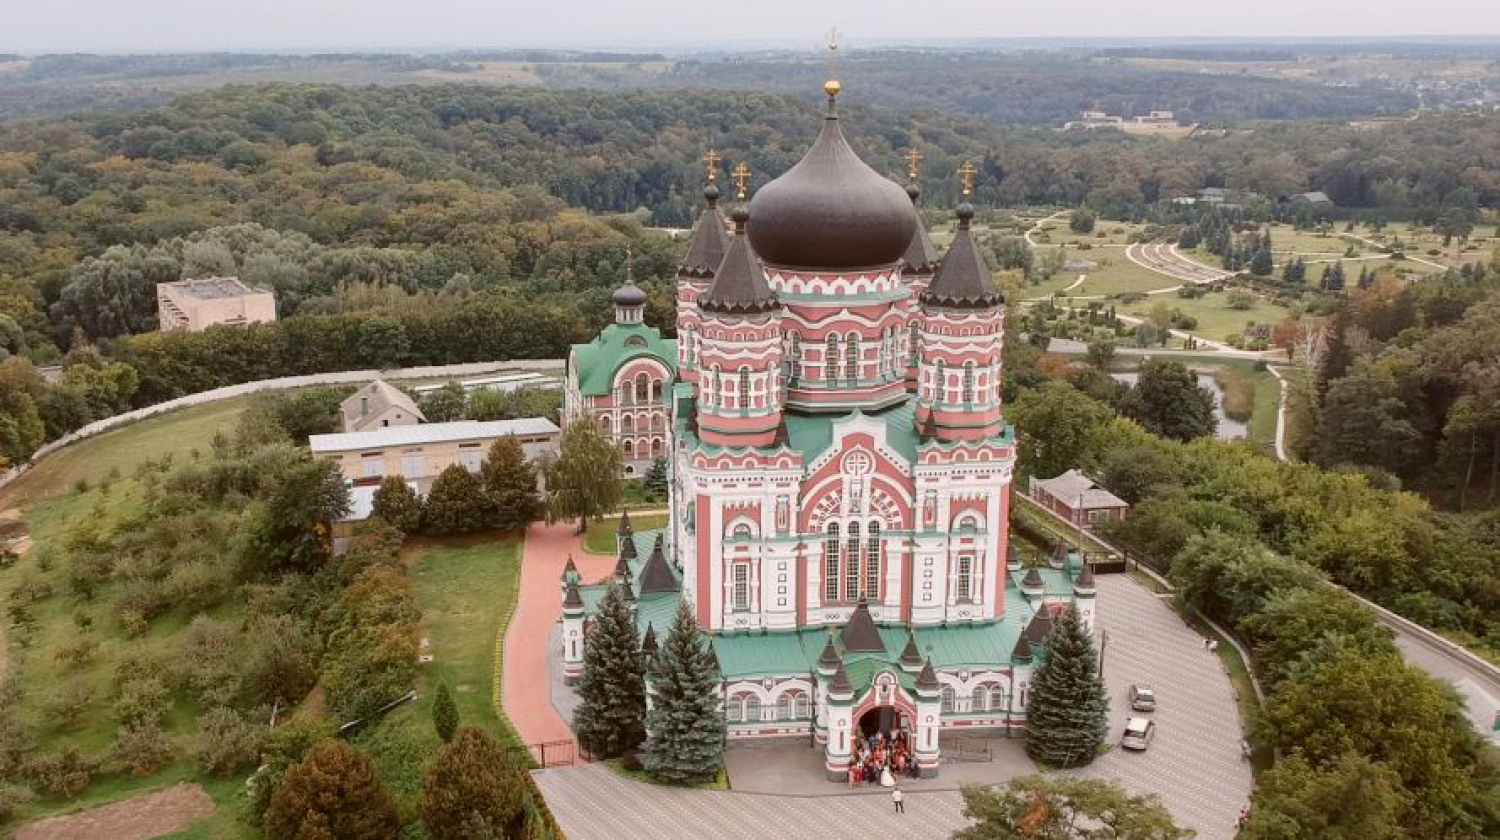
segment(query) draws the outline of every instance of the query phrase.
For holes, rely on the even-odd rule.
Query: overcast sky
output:
[[[851,47],[896,39],[1044,37],[1344,37],[1500,34],[1500,2],[1493,0],[1135,0],[603,0],[0,0],[0,51],[29,53],[79,51],[120,52],[236,50],[410,50],[530,46],[654,48],[814,45],[829,26],[838,25]]]

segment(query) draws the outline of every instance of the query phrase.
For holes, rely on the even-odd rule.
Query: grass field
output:
[[[1133,304],[1126,313],[1138,317],[1146,317],[1151,307],[1157,302],[1166,302],[1169,306],[1197,319],[1198,327],[1190,332],[1196,335],[1217,340],[1225,340],[1229,335],[1241,333],[1249,322],[1260,324],[1275,324],[1286,318],[1287,310],[1259,298],[1253,307],[1245,310],[1229,308],[1223,293],[1211,293],[1201,298],[1185,299],[1174,297],[1149,299]]]
[[[592,554],[614,554],[616,550],[616,532],[621,518],[617,516],[597,519],[590,523],[583,541],[584,550]],[[631,515],[632,527],[636,533],[665,528],[669,522],[666,513],[661,514]]]
[[[1084,234],[1076,233],[1069,228],[1068,217],[1064,216],[1050,222],[1042,227],[1036,237],[1041,244],[1062,245],[1075,249],[1078,244],[1087,243],[1097,248],[1101,246],[1123,246],[1130,241],[1130,237],[1139,233],[1146,227],[1141,224],[1098,220],[1092,233]]]

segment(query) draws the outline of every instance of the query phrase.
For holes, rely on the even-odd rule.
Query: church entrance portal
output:
[[[891,737],[907,728],[909,724],[904,713],[892,706],[876,706],[869,709],[861,715],[858,725],[861,735],[867,738],[878,733]]]

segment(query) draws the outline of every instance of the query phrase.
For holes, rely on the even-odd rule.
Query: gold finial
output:
[[[903,156],[908,165],[907,172],[910,181],[917,181],[919,174],[919,164],[923,157],[916,147],[912,145]]]
[[[707,172],[707,179],[709,183],[715,183],[717,176],[717,165],[722,160],[722,156],[714,148],[710,147],[702,159],[706,166]]]
[[[962,195],[966,198],[972,194],[973,180],[977,170],[971,162],[966,161],[958,168],[962,189]]]
[[[842,35],[836,27],[830,29],[827,35],[828,42],[827,47],[829,56],[828,63],[828,78],[824,86],[824,93],[831,98],[835,98],[842,88],[837,78],[838,41]]]
[[[626,259],[625,264],[628,282],[633,282],[633,243],[627,241],[626,246]]]
[[[732,178],[736,185],[736,199],[743,202],[747,197],[747,188],[748,182],[751,176],[751,171],[747,165],[742,161],[736,165],[732,172]]]

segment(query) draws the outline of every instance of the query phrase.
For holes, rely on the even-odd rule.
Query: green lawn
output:
[[[616,535],[620,517],[608,517],[594,520],[590,523],[583,541],[585,551],[592,554],[614,554],[616,550]],[[666,527],[668,523],[667,515],[663,513],[638,516],[631,514],[632,526],[635,532],[658,530]]]
[[[1150,298],[1132,305],[1126,314],[1146,318],[1150,309],[1156,302],[1163,302],[1198,320],[1198,327],[1190,332],[1196,335],[1223,341],[1231,334],[1241,333],[1249,322],[1260,324],[1275,324],[1286,318],[1287,312],[1285,308],[1268,303],[1264,298],[1258,298],[1254,306],[1246,310],[1234,309],[1228,306],[1224,293],[1211,293],[1201,298],[1185,299],[1174,296]]]
[[[1140,233],[1146,226],[1142,224],[1097,220],[1094,231],[1087,234],[1076,233],[1070,229],[1068,217],[1064,216],[1047,223],[1037,234],[1037,238],[1049,240],[1048,244],[1069,246],[1071,251],[1079,244],[1086,243],[1096,247],[1104,245],[1122,246],[1128,243],[1131,237]]]
[[[1135,292],[1146,292],[1181,285],[1180,281],[1138,265],[1126,258],[1123,251],[1101,252],[1077,252],[1073,256],[1098,262],[1101,268],[1087,273],[1086,281],[1078,288],[1068,294],[1109,296]],[[1162,300],[1176,300],[1175,293],[1158,297]]]

